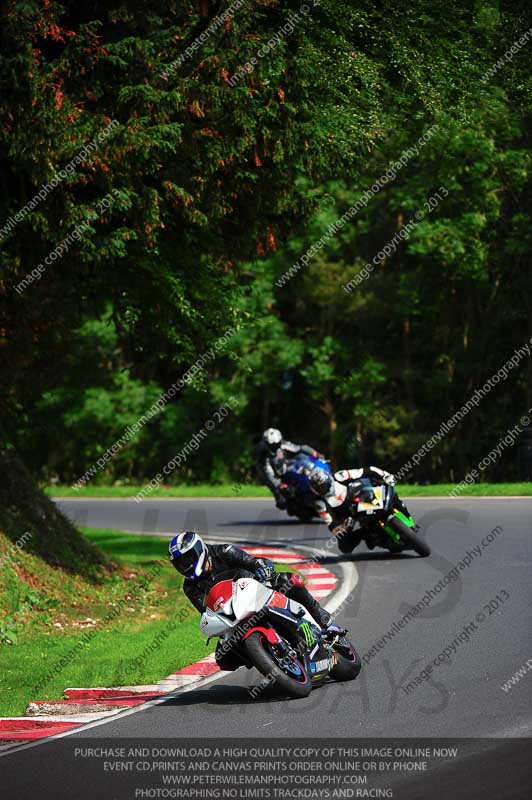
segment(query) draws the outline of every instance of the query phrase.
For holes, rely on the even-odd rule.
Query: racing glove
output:
[[[273,562],[268,559],[257,559],[257,566],[255,570],[256,579],[263,583],[269,581],[273,575],[275,571]]]
[[[378,467],[372,466],[363,470],[365,478],[366,477],[378,476],[378,480],[379,480],[391,486],[394,486],[396,482],[396,479],[394,475]]]
[[[344,522],[335,526],[330,526],[330,530],[332,534],[338,538],[340,538],[345,535],[351,531],[352,523],[352,518],[347,518]]]

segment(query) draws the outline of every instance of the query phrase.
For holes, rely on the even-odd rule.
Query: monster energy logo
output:
[[[300,626],[300,630],[303,634],[305,639],[306,644],[310,647],[314,644],[314,637],[311,630],[310,626],[308,622],[303,622]]]

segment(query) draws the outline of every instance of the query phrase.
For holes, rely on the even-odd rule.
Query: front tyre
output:
[[[244,643],[249,658],[252,663],[266,678],[270,679],[270,683],[276,686],[284,693],[294,698],[303,698],[308,696],[312,689],[312,683],[303,661],[298,658],[282,657],[276,653],[264,634],[260,631],[256,631],[248,636]]]
[[[421,557],[428,557],[431,552],[430,548],[423,539],[418,536],[404,523],[396,517],[393,518],[386,523],[397,533],[399,534],[404,545],[401,549],[411,549],[418,553]]]
[[[334,648],[338,657],[338,661],[331,671],[330,675],[335,680],[339,682],[354,680],[358,675],[361,669],[361,659],[351,642],[347,638],[342,638]]]

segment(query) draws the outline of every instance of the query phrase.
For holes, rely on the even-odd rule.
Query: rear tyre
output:
[[[335,648],[338,657],[338,661],[331,671],[330,675],[335,680],[339,682],[354,680],[358,675],[361,669],[361,659],[351,642],[343,637]]]
[[[287,514],[292,517],[299,517],[298,510],[295,504],[291,502],[287,502],[286,508],[285,509]]]
[[[288,507],[288,511],[291,516],[296,516],[301,522],[306,523],[311,521],[314,517],[314,512],[312,508],[309,508],[300,502],[292,502]]]
[[[395,517],[387,523],[393,530],[401,536],[401,539],[405,546],[401,549],[411,549],[418,553],[422,557],[430,556],[431,550],[424,540],[418,536],[404,523],[396,517]]]
[[[247,638],[244,643],[249,658],[253,665],[266,677],[270,679],[270,683],[276,686],[284,693],[294,698],[308,697],[312,689],[312,684],[304,662],[298,658],[288,660],[279,658],[272,648],[265,635],[260,631],[256,631]]]
[[[351,553],[360,541],[360,536],[353,531],[348,532],[337,537],[337,541],[338,547],[340,551],[345,554]]]

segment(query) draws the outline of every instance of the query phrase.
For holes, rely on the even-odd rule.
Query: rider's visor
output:
[[[183,575],[188,575],[193,571],[197,562],[197,555],[194,549],[192,549],[172,560],[176,569]]]
[[[322,486],[320,488],[320,492],[319,492],[322,497],[326,497],[331,496],[334,492],[334,482],[332,476],[328,476],[327,480],[323,482]]]

